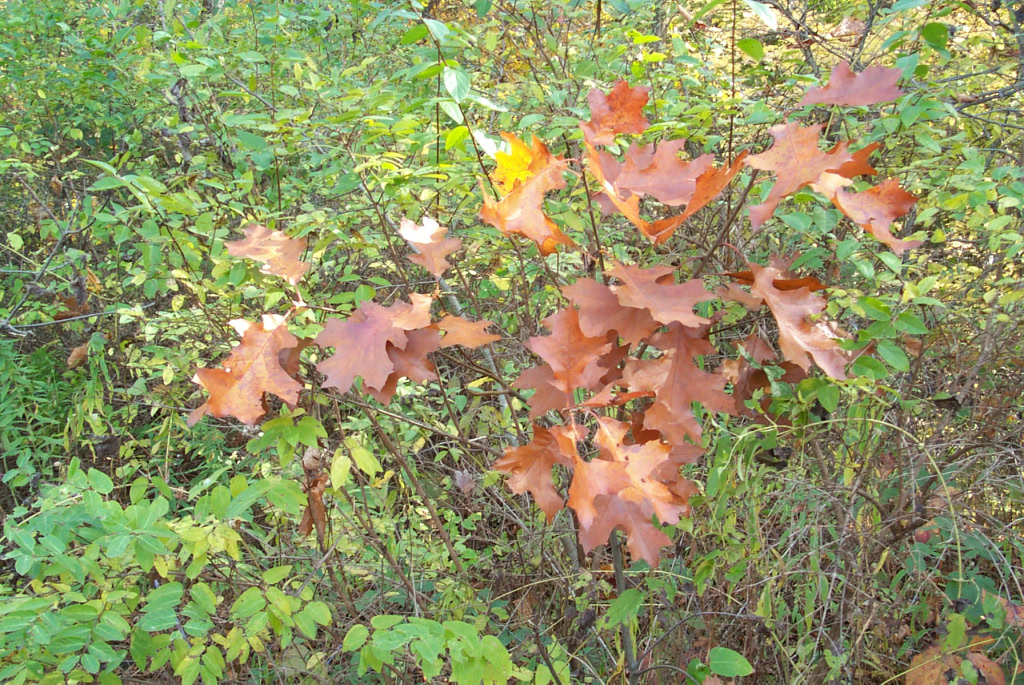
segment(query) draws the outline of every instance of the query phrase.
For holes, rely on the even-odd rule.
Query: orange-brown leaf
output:
[[[542,255],[547,255],[556,251],[558,245],[573,247],[573,243],[543,211],[544,197],[548,191],[563,188],[565,184],[562,174],[569,167],[564,159],[550,154],[543,143],[534,135],[532,143],[530,164],[524,175],[516,175],[513,182],[503,175],[505,186],[513,188],[499,201],[493,200],[483,187],[483,205],[480,212],[481,219],[507,234],[518,234],[535,241]]]
[[[76,296],[72,295],[67,297],[62,298],[62,302],[65,308],[54,315],[54,320],[59,321],[85,315],[89,313],[91,308],[87,301],[80,302]]]
[[[568,408],[572,401],[572,395],[554,386],[550,382],[555,375],[550,365],[544,364],[539,366],[525,369],[513,383],[513,387],[519,389],[532,389],[536,391],[529,401],[530,412],[528,417],[535,419],[551,410],[563,410]]]
[[[825,172],[838,170],[845,164],[854,160],[853,155],[846,150],[848,143],[843,142],[827,153],[820,150],[818,144],[821,124],[805,127],[795,121],[774,126],[768,130],[774,140],[773,146],[765,152],[747,157],[745,163],[753,168],[771,171],[776,174],[776,181],[765,201],[761,204],[750,207],[750,217],[755,230],[771,217],[780,200],[799,189],[816,181]]]
[[[625,162],[615,183],[616,188],[629,191],[638,195],[650,195],[664,204],[676,206],[689,202],[696,190],[696,180],[710,168],[715,158],[708,153],[685,163],[677,154],[686,147],[684,139],[663,142],[655,149],[653,145],[630,147],[625,156]]]
[[[422,226],[418,226],[412,221],[407,218],[401,219],[400,234],[417,252],[407,256],[410,261],[424,268],[434,276],[439,278],[451,265],[445,257],[462,248],[462,244],[460,239],[445,239],[447,229],[441,228],[436,221],[425,215]]]
[[[393,366],[393,370],[389,375],[382,388],[377,389],[368,385],[367,392],[382,404],[389,404],[397,388],[397,383],[404,376],[417,383],[423,383],[437,379],[436,368],[427,355],[440,347],[440,331],[431,326],[406,332],[406,343],[402,349],[391,343],[387,343],[387,355]]]
[[[306,238],[293,239],[281,231],[271,230],[264,225],[250,224],[243,229],[246,238],[236,241],[229,241],[224,244],[229,254],[236,257],[249,258],[263,263],[262,272],[284,277],[291,284],[296,284],[309,269],[310,263],[299,260],[306,249]]]
[[[636,266],[613,262],[613,266],[607,272],[621,281],[620,285],[610,286],[622,306],[649,310],[654,320],[666,324],[677,322],[687,326],[698,326],[709,321],[693,312],[693,308],[699,303],[715,299],[715,294],[705,289],[701,279],[693,279],[681,284],[672,283],[671,278],[674,268],[670,266],[662,266],[643,269]]]
[[[853,159],[839,167],[836,173],[846,178],[851,179],[859,175],[877,175],[877,170],[869,164],[868,158],[873,152],[881,147],[881,143],[874,142],[858,150],[852,154]],[[839,146],[843,143],[838,143],[828,152],[833,153],[838,152]]]
[[[493,469],[510,474],[508,485],[513,492],[520,494],[529,491],[550,522],[564,505],[562,497],[555,488],[551,470],[556,463],[571,468],[579,458],[576,449],[577,434],[571,426],[557,426],[550,429],[535,424],[533,440],[526,445],[507,449],[504,455],[494,463]]]
[[[648,309],[623,306],[610,288],[589,278],[579,278],[575,283],[562,287],[562,292],[568,299],[579,307],[579,322],[581,330],[585,335],[593,337],[603,337],[613,330],[628,343],[636,344],[656,330],[661,325],[652,318]]]
[[[809,317],[816,316],[824,311],[826,303],[824,298],[813,294],[807,287],[788,291],[777,288],[773,283],[781,272],[775,267],[764,267],[751,263],[750,267],[755,278],[751,290],[752,294],[763,299],[773,313],[779,328],[779,344],[786,359],[795,363],[806,372],[810,371],[811,358],[830,377],[842,379],[847,377],[844,368],[848,360],[847,356],[839,347],[835,339],[835,330],[824,320],[811,321]]]
[[[592,89],[588,95],[591,114],[591,121],[581,124],[585,140],[593,145],[614,143],[616,133],[642,133],[649,125],[643,114],[643,109],[649,98],[650,88],[645,86],[630,87],[626,81],[620,80],[614,84],[612,91],[607,96],[599,89]]]
[[[198,368],[193,381],[208,390],[210,394],[208,401],[190,416],[189,425],[193,424],[207,412],[218,418],[232,416],[245,423],[254,424],[265,413],[264,394],[271,393],[292,404],[296,403],[303,385],[290,376],[281,364],[281,352],[298,344],[298,339],[287,330],[284,317],[278,315],[264,314],[260,323],[253,323],[243,320],[234,320],[229,323],[242,337],[241,343],[235,347],[219,369]]]
[[[322,348],[335,347],[335,354],[316,365],[317,369],[327,377],[323,387],[333,387],[343,393],[348,391],[356,376],[362,376],[367,387],[381,391],[395,367],[387,351],[388,343],[402,350],[407,342],[406,332],[428,326],[431,298],[412,293],[413,304],[400,301],[386,308],[372,302],[364,302],[348,319],[329,319],[315,341]]]
[[[902,70],[898,68],[870,67],[859,73],[853,73],[848,61],[842,61],[833,68],[829,81],[825,87],[808,89],[799,105],[819,104],[857,106],[870,105],[894,100],[903,95],[896,84],[902,77]]]
[[[73,348],[67,359],[67,365],[70,370],[82,364],[88,359],[88,343],[84,343],[74,348]]]
[[[855,193],[839,190],[832,199],[834,204],[848,217],[890,248],[896,255],[902,255],[904,251],[920,246],[923,242],[901,240],[892,235],[889,228],[894,220],[907,214],[917,201],[915,196],[902,189],[897,181],[889,179],[880,184],[860,193]]]
[[[699,445],[702,431],[691,407],[694,401],[700,402],[707,411],[733,413],[735,405],[732,397],[723,391],[727,380],[720,374],[708,373],[697,366],[693,359],[698,355],[711,355],[715,350],[707,339],[708,327],[690,328],[674,322],[667,332],[655,334],[650,343],[666,353],[658,359],[634,359],[627,362],[622,381],[633,391],[652,391],[655,395],[655,402],[645,413],[644,428],[659,431],[670,444],[683,444],[688,437]]]
[[[307,487],[307,505],[297,531],[300,536],[305,537],[316,527],[318,540],[323,540],[326,528],[326,510],[323,497],[329,478],[327,472],[320,472]]]
[[[604,337],[589,337],[580,330],[578,310],[571,308],[565,308],[542,320],[544,325],[553,333],[549,336],[533,336],[528,341],[527,346],[550,366],[552,375],[549,381],[552,386],[566,393],[571,393],[577,388],[585,388],[595,386],[608,369],[600,365],[601,357],[612,348]]]
[[[459,345],[469,348],[476,348],[500,340],[500,336],[486,332],[487,328],[493,324],[488,320],[483,320],[472,322],[460,316],[447,315],[437,323],[438,328],[446,333],[441,342],[440,347],[444,348]]]

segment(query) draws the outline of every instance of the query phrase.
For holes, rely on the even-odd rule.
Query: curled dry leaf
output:
[[[407,331],[405,347],[400,348],[389,342],[387,346],[387,354],[393,366],[393,370],[388,376],[383,386],[379,390],[368,385],[367,392],[382,404],[389,404],[397,388],[397,383],[404,376],[417,383],[423,383],[437,379],[436,368],[427,355],[440,347],[440,331],[432,327]]]
[[[656,148],[652,145],[630,147],[625,156],[625,162],[615,183],[617,189],[631,192],[641,196],[649,195],[666,205],[678,206],[689,202],[696,191],[697,179],[713,165],[714,155],[706,154],[694,160],[686,162],[678,157],[678,153],[685,148],[685,140],[662,141]]]
[[[829,81],[825,87],[808,89],[799,105],[819,104],[857,106],[870,105],[897,99],[904,94],[896,85],[902,77],[902,68],[870,67],[859,73],[853,73],[848,61],[842,61],[833,68]]]
[[[581,278],[572,284],[561,288],[566,298],[579,307],[579,327],[585,335],[593,337],[603,337],[614,331],[629,344],[636,344],[656,330],[661,325],[654,320],[648,309],[623,306],[616,295],[609,287],[589,278]]]
[[[832,199],[835,206],[854,222],[889,247],[896,255],[901,255],[908,249],[912,249],[921,245],[923,241],[906,241],[894,237],[890,231],[890,226],[894,220],[907,214],[917,201],[916,197],[901,188],[896,180],[889,179],[880,184],[860,193],[852,193],[841,189],[836,192]]]
[[[297,531],[300,536],[305,537],[315,528],[317,532],[317,539],[323,541],[326,530],[326,509],[323,499],[324,492],[329,482],[329,475],[325,472],[321,472],[306,483],[307,501],[307,506],[304,512]]]
[[[979,683],[983,682],[987,685],[1005,685],[1006,681],[1000,666],[979,651],[970,651],[963,656],[955,652],[946,652],[940,642],[930,646],[912,659],[906,674],[905,685],[966,685],[967,679],[962,676],[961,664],[967,660],[984,680],[978,679]]]
[[[529,349],[543,359],[551,369],[550,384],[562,392],[571,394],[576,388],[587,388],[597,385],[608,369],[601,365],[602,358],[613,346],[603,337],[587,337],[580,329],[578,311],[573,308],[564,308],[543,320],[544,325],[553,333],[549,336],[536,336],[529,339],[527,345]]]
[[[610,93],[606,95],[599,89],[592,89],[588,95],[591,114],[591,120],[581,124],[585,141],[592,145],[611,144],[619,133],[641,133],[650,126],[643,114],[643,108],[648,103],[650,88],[644,86],[630,87],[626,81],[620,80],[615,83]]]
[[[835,331],[825,320],[811,321],[809,317],[816,316],[824,311],[826,303],[824,298],[813,294],[810,289],[805,287],[794,290],[781,290],[774,284],[780,273],[779,269],[750,263],[750,268],[755,278],[750,292],[765,301],[775,317],[779,330],[779,344],[786,359],[795,363],[807,373],[810,369],[811,358],[828,375],[834,378],[846,379],[845,364],[849,361],[846,354],[840,349],[835,339]]]
[[[441,340],[440,347],[445,348],[459,345],[469,348],[476,348],[500,340],[500,336],[486,332],[486,328],[494,324],[488,320],[483,320],[472,322],[460,316],[447,315],[436,324],[440,330],[444,331],[445,335]]]
[[[244,423],[252,425],[266,412],[263,394],[271,393],[292,404],[296,403],[303,385],[292,377],[281,364],[281,352],[298,345],[298,339],[287,330],[284,317],[278,315],[264,314],[261,322],[255,323],[243,320],[234,320],[228,323],[242,336],[241,343],[235,347],[219,369],[199,368],[192,381],[201,385],[211,394],[206,403],[191,413],[187,425],[193,425],[207,413],[219,418],[233,416]]]
[[[437,222],[429,216],[424,216],[422,226],[418,226],[406,217],[401,220],[399,233],[417,252],[406,257],[412,262],[424,268],[436,277],[440,277],[451,265],[445,257],[462,248],[462,244],[460,239],[446,239],[447,229],[441,228]]]
[[[71,369],[75,368],[83,364],[88,359],[88,343],[84,343],[74,348],[73,348],[67,359],[67,366]]]
[[[74,295],[62,298],[61,302],[65,308],[54,315],[54,320],[59,321],[86,315],[92,310],[85,297],[80,298]]]
[[[243,229],[246,238],[241,240],[224,242],[229,254],[236,257],[250,258],[263,264],[261,271],[285,278],[292,286],[298,283],[310,267],[310,263],[299,260],[306,249],[306,238],[293,239],[281,231],[271,230],[264,225],[250,224]]]

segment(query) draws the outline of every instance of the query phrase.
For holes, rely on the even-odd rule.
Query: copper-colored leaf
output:
[[[834,204],[848,217],[890,248],[896,254],[901,256],[904,251],[920,246],[923,242],[901,240],[892,235],[889,228],[894,220],[908,213],[917,201],[916,197],[902,189],[896,180],[888,179],[880,184],[860,193],[855,193],[839,190],[832,199]]]
[[[462,244],[460,239],[445,239],[447,229],[441,228],[436,221],[428,216],[424,216],[422,226],[418,226],[412,221],[407,218],[402,218],[399,233],[417,252],[408,256],[410,261],[424,268],[436,277],[440,277],[451,265],[446,259],[447,256],[461,248]]]
[[[823,318],[813,322],[810,317],[819,315],[825,310],[826,302],[824,298],[813,294],[807,287],[794,290],[781,290],[773,284],[781,272],[775,267],[764,267],[751,263],[750,267],[754,276],[754,282],[751,289],[753,295],[762,298],[772,311],[779,328],[779,344],[785,358],[801,367],[805,372],[809,372],[811,359],[830,377],[842,379],[847,377],[844,368],[848,360],[847,356],[839,347],[835,339],[835,331]]]
[[[307,505],[297,531],[300,536],[305,537],[316,527],[318,540],[323,540],[326,529],[326,511],[323,496],[329,480],[327,472],[321,472],[306,486],[307,496]]]
[[[533,420],[551,410],[566,410],[572,403],[572,394],[558,388],[551,384],[554,374],[552,369],[547,363],[539,366],[525,369],[513,383],[513,387],[519,389],[532,389],[536,391],[529,400],[529,417]]]
[[[535,424],[533,440],[526,445],[507,449],[504,456],[494,462],[493,469],[510,474],[508,485],[513,492],[520,494],[529,491],[550,522],[564,504],[562,497],[555,488],[552,476],[552,469],[555,464],[571,467],[579,459],[576,449],[577,434],[571,426],[557,426],[550,429]]]
[[[581,124],[585,140],[593,145],[614,143],[616,133],[642,133],[649,125],[643,114],[643,109],[649,98],[650,88],[645,86],[630,87],[626,81],[620,80],[614,84],[612,91],[607,96],[599,89],[592,89],[588,95],[591,114],[591,121]]]
[[[437,379],[436,368],[427,355],[440,347],[440,332],[433,327],[427,327],[406,332],[406,343],[402,349],[391,343],[387,344],[387,354],[393,365],[394,369],[388,377],[383,387],[378,390],[368,385],[367,392],[382,404],[389,404],[396,390],[398,381],[404,376],[417,383],[423,383]]]
[[[536,336],[529,339],[527,346],[550,366],[552,375],[549,381],[555,388],[570,394],[577,388],[586,388],[595,385],[608,370],[600,365],[601,357],[611,349],[611,344],[602,337],[587,337],[580,329],[578,311],[573,308],[565,308],[542,320],[545,326],[553,333],[549,336]]]
[[[625,156],[625,162],[615,183],[616,188],[640,195],[650,195],[666,205],[677,206],[689,202],[696,190],[696,180],[711,167],[714,159],[713,155],[707,154],[686,163],[677,156],[685,147],[686,140],[663,141],[655,150],[653,145],[630,147]]]
[[[803,278],[790,277],[786,274],[781,274],[781,277],[773,279],[772,284],[776,289],[786,291],[797,290],[803,288],[807,288],[812,291],[824,290],[828,287],[822,283],[815,277],[801,277]],[[754,281],[754,276],[752,270],[746,270],[737,272],[726,272],[725,275],[747,285],[752,285]]]
[[[655,395],[655,403],[646,411],[644,428],[659,431],[670,444],[683,444],[688,437],[700,444],[701,427],[693,413],[692,402],[700,402],[707,411],[732,413],[734,409],[733,398],[724,391],[726,380],[721,374],[708,373],[697,366],[694,359],[697,355],[711,355],[715,350],[707,339],[708,327],[691,328],[674,322],[667,332],[655,334],[650,343],[666,353],[658,359],[634,359],[627,362],[622,381],[633,391],[652,391]]]
[[[342,392],[347,392],[356,376],[362,376],[367,387],[381,391],[395,366],[388,354],[388,343],[402,350],[408,338],[405,332],[429,326],[429,310],[431,299],[426,296],[412,294],[413,305],[400,301],[386,308],[372,302],[364,302],[348,319],[329,319],[315,341],[320,347],[335,347],[335,354],[316,365],[318,370],[327,376],[324,387],[333,387]]]
[[[246,237],[242,240],[224,242],[228,252],[231,256],[249,258],[263,263],[262,272],[284,277],[291,285],[298,283],[310,267],[310,263],[299,261],[306,248],[306,238],[293,239],[281,231],[271,230],[265,226],[251,223],[243,229]]]
[[[73,348],[67,359],[67,366],[72,369],[84,363],[88,357],[88,343],[84,343],[74,348]]]
[[[607,272],[621,281],[620,285],[610,286],[622,306],[649,310],[654,320],[666,324],[678,322],[686,326],[698,326],[709,321],[695,314],[693,308],[699,303],[715,299],[715,294],[705,289],[701,279],[693,279],[681,284],[672,283],[671,278],[674,268],[670,266],[662,266],[643,269],[636,266],[613,262],[613,266]]]
[[[584,334],[591,337],[605,337],[610,331],[614,331],[628,343],[636,344],[656,330],[661,325],[653,319],[647,309],[623,306],[610,288],[589,278],[578,278],[574,284],[562,287],[562,292],[568,299],[579,307],[579,325]]]
[[[500,340],[500,336],[485,332],[487,328],[493,324],[488,320],[483,320],[472,322],[460,316],[447,315],[437,323],[438,328],[446,333],[441,342],[440,347],[444,348],[459,345],[469,348],[476,348]]]
[[[881,147],[881,142],[874,142],[852,153],[852,160],[840,166],[836,173],[843,177],[851,179],[859,175],[877,175],[877,170],[869,164],[868,158],[873,152]],[[828,152],[832,153],[837,152],[842,143],[838,143]]]
[[[577,457],[568,504],[576,511],[580,524],[580,541],[586,551],[607,542],[612,529],[620,528],[626,531],[628,546],[633,557],[645,559],[653,568],[659,563],[660,548],[670,543],[668,536],[651,522],[654,515],[662,523],[673,524],[690,512],[686,487],[672,487],[672,483],[663,482],[657,475],[663,465],[670,462],[670,446],[660,443],[626,444],[624,440],[630,425],[601,416],[595,441],[601,449],[604,458],[585,462]]]
[[[505,187],[513,188],[499,201],[494,201],[483,187],[483,206],[480,212],[481,219],[507,234],[518,234],[535,241],[542,256],[556,252],[558,244],[573,248],[573,243],[543,211],[544,197],[548,191],[563,188],[565,184],[562,174],[568,167],[565,160],[550,153],[547,148],[537,137],[533,136],[529,163],[523,173],[516,172],[510,179],[508,172],[503,177]],[[515,138],[509,134],[504,134],[506,139]]]
[[[241,343],[235,347],[219,369],[198,368],[193,381],[209,390],[210,396],[206,404],[190,416],[189,425],[195,424],[206,412],[218,417],[233,416],[244,423],[253,424],[265,413],[264,393],[272,393],[289,403],[296,403],[303,385],[290,376],[281,364],[281,352],[298,344],[298,339],[287,330],[284,317],[278,315],[264,314],[260,323],[253,323],[243,320],[234,320],[228,323],[243,337]]]
[[[81,301],[74,295],[62,298],[63,310],[57,313],[53,317],[55,321],[59,321],[82,316],[90,312],[91,308],[85,298]]]
[[[983,679],[979,679],[979,683],[983,682],[987,685],[1005,685],[1006,681],[1001,667],[979,651],[969,651],[965,657],[956,652],[946,651],[942,643],[935,643],[914,657],[906,673],[905,685],[960,685],[967,682],[966,678],[961,677],[961,665],[964,660],[969,661]]]
[[[765,201],[761,204],[750,207],[750,217],[755,230],[771,217],[781,199],[817,180],[826,171],[835,171],[855,158],[846,150],[847,143],[841,143],[829,153],[821,151],[817,145],[822,124],[805,127],[795,121],[774,126],[768,130],[774,139],[773,146],[763,153],[747,157],[745,163],[753,168],[775,172],[777,177],[776,182]]]
[[[825,87],[808,89],[799,105],[820,104],[857,106],[870,105],[894,100],[903,95],[896,84],[902,77],[902,70],[898,68],[870,67],[859,73],[854,73],[846,60],[834,66],[828,83]]]

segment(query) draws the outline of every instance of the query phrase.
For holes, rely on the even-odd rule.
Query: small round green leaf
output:
[[[717,675],[728,677],[748,676],[753,672],[753,668],[749,662],[740,654],[734,650],[723,647],[715,647],[710,650],[709,657],[709,668]]]

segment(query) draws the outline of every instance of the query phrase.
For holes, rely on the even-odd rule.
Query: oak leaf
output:
[[[84,343],[73,348],[67,359],[67,365],[69,369],[72,369],[83,364],[88,358],[88,343]]]
[[[824,320],[811,321],[810,317],[817,316],[825,310],[825,298],[815,295],[806,287],[793,290],[781,290],[773,284],[782,272],[776,267],[764,267],[751,263],[750,268],[754,277],[750,293],[764,300],[773,314],[779,329],[779,344],[785,358],[795,363],[807,373],[810,369],[811,358],[828,375],[834,378],[843,379],[847,377],[844,368],[848,360],[847,356],[839,347],[835,339],[835,330]]]
[[[188,425],[192,426],[207,413],[219,418],[233,416],[244,423],[253,424],[265,414],[264,393],[273,393],[289,404],[297,403],[303,385],[292,377],[281,365],[281,352],[298,345],[298,339],[287,330],[284,316],[265,314],[259,324],[243,320],[234,320],[228,323],[243,337],[240,344],[235,347],[219,369],[199,368],[192,381],[201,385],[211,394],[207,402],[189,415]]]
[[[570,394],[577,388],[586,388],[596,385],[608,369],[600,365],[602,356],[611,350],[612,345],[603,337],[586,336],[580,329],[578,311],[573,308],[564,308],[541,321],[553,333],[549,336],[535,336],[528,339],[527,347],[541,358],[550,366],[552,374],[548,382],[557,389]]]
[[[902,70],[898,68],[870,67],[859,73],[854,73],[851,69],[848,61],[842,61],[835,66],[825,87],[808,89],[799,105],[819,104],[857,106],[870,105],[894,100],[903,95],[896,84],[902,77]]]
[[[840,169],[843,165],[855,159],[847,149],[848,142],[842,142],[829,153],[821,151],[818,146],[821,124],[806,127],[794,122],[774,126],[768,130],[774,141],[773,146],[763,153],[746,157],[745,163],[752,168],[771,171],[776,174],[776,181],[764,203],[750,207],[750,219],[756,230],[771,216],[781,200],[790,194],[816,181],[823,173]]]
[[[706,154],[685,163],[677,154],[685,148],[686,140],[662,141],[656,148],[652,145],[630,147],[625,156],[625,162],[615,182],[616,189],[629,191],[638,195],[649,195],[666,205],[677,206],[689,202],[696,190],[696,180],[713,165],[714,155]]]
[[[558,388],[551,384],[554,373],[550,365],[544,364],[539,366],[524,369],[511,386],[518,389],[534,389],[535,393],[529,398],[529,418],[535,419],[551,410],[564,410],[570,407],[573,399],[571,394]]]
[[[417,252],[406,257],[412,262],[424,268],[434,276],[439,278],[451,265],[445,257],[462,248],[462,242],[458,239],[446,239],[447,229],[441,228],[436,221],[428,216],[424,216],[422,226],[418,226],[412,221],[407,218],[402,218],[399,233]]]
[[[305,509],[297,531],[300,536],[305,537],[315,528],[317,532],[317,539],[323,541],[326,530],[326,508],[323,500],[323,496],[329,480],[327,472],[321,472],[306,486],[307,498],[307,505]]]
[[[552,473],[553,465],[558,464],[571,468],[579,458],[576,449],[576,441],[579,436],[573,426],[557,426],[549,429],[535,424],[533,438],[527,445],[506,449],[505,454],[494,463],[493,469],[509,474],[508,485],[514,493],[521,494],[528,491],[545,514],[549,523],[564,505],[563,498],[555,488]]]
[[[263,263],[262,272],[280,276],[293,285],[298,283],[310,267],[310,263],[299,260],[306,249],[306,238],[293,239],[281,231],[271,230],[265,226],[251,223],[243,229],[246,237],[241,240],[224,242],[228,252],[231,256],[249,258]]]
[[[503,187],[513,187],[501,200],[495,202],[483,187],[483,206],[480,212],[481,219],[507,234],[518,234],[535,242],[542,256],[556,252],[558,244],[573,248],[573,243],[543,211],[544,198],[548,191],[562,188],[566,185],[562,175],[568,168],[567,161],[550,153],[545,145],[533,135],[530,161],[525,171],[513,174],[511,179],[506,175],[502,175]],[[502,134],[509,138],[515,138],[510,134]]]
[[[606,96],[600,89],[592,89],[588,95],[591,114],[591,120],[581,124],[585,141],[593,145],[614,143],[616,133],[641,133],[650,126],[643,114],[643,107],[648,103],[650,88],[645,86],[630,87],[626,81],[618,80]]]
[[[356,376],[362,376],[367,387],[381,391],[395,367],[388,354],[388,343],[402,350],[408,340],[405,332],[428,326],[431,297],[411,294],[412,303],[398,302],[386,308],[372,302],[365,302],[347,319],[329,319],[314,341],[319,347],[335,347],[335,354],[319,363],[316,368],[326,376],[324,387],[333,387],[343,393],[348,391]]]
[[[626,343],[636,344],[659,328],[660,324],[653,319],[648,309],[623,306],[615,294],[609,287],[589,278],[578,278],[574,284],[562,287],[562,293],[572,302],[579,307],[579,325],[584,334],[591,337],[604,337],[611,331],[615,331]]]
[[[459,345],[469,348],[476,348],[500,340],[500,336],[486,332],[486,328],[494,324],[488,320],[483,320],[472,322],[460,316],[447,315],[435,324],[439,329],[445,332],[445,336],[441,340],[440,347],[445,348]]]
[[[375,399],[382,404],[389,404],[396,391],[398,381],[404,376],[417,383],[422,383],[438,379],[435,366],[427,355],[440,347],[440,331],[431,326],[406,332],[406,344],[401,348],[389,342],[387,346],[387,355],[393,366],[393,370],[381,388],[377,389],[368,384],[367,391]]]
[[[709,320],[693,313],[693,307],[699,303],[715,299],[715,294],[705,289],[701,279],[693,279],[681,284],[675,284],[671,278],[674,268],[670,266],[659,266],[645,269],[613,261],[613,266],[608,269],[608,274],[620,280],[622,284],[610,286],[622,306],[649,310],[653,319],[663,324],[677,322],[687,326],[700,326]]]
[[[693,412],[692,402],[700,402],[707,411],[733,413],[735,406],[733,398],[724,391],[726,380],[722,375],[707,372],[699,368],[694,361],[695,356],[713,354],[715,350],[707,338],[709,326],[693,328],[673,323],[666,332],[655,334],[651,339],[651,344],[666,353],[658,359],[631,359],[626,364],[622,380],[632,391],[649,391],[654,393],[655,402],[645,413],[644,428],[659,431],[670,444],[683,444],[687,438],[700,443],[702,429]]]
[[[909,241],[895,238],[890,231],[890,226],[894,220],[907,214],[917,201],[916,197],[901,188],[896,180],[888,179],[880,184],[860,193],[854,193],[839,189],[831,200],[849,218],[891,249],[896,255],[902,255],[904,251],[920,246],[922,241]]]
[[[80,301],[76,295],[72,295],[67,297],[62,298],[63,310],[57,313],[53,317],[55,321],[59,321],[82,316],[90,312],[91,308],[85,297]]]

